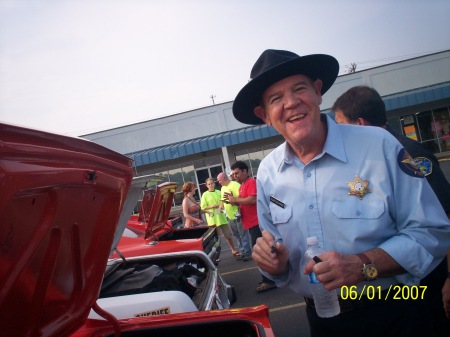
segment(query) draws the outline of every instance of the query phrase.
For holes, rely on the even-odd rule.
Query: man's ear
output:
[[[364,126],[368,126],[372,125],[365,120],[366,119],[359,117],[361,118],[358,118],[356,122],[357,122],[356,124]]]
[[[313,86],[314,88],[319,95],[321,95],[321,91],[323,84],[322,80],[318,79],[316,79],[315,81],[314,79]]]
[[[254,114],[261,119],[268,125],[270,126],[271,124],[270,120],[267,115],[265,110],[262,106],[258,106],[254,108]]]
[[[321,92],[323,84],[322,80],[318,79],[317,79],[313,81],[313,87],[316,93],[320,98],[318,104],[319,102],[319,106],[322,102],[322,96]]]

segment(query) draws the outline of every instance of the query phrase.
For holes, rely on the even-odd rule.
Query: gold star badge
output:
[[[347,182],[347,184],[350,188],[348,195],[354,195],[358,196],[361,201],[362,197],[366,194],[371,192],[369,188],[368,187],[369,181],[367,180],[362,180],[357,174],[352,182]]]

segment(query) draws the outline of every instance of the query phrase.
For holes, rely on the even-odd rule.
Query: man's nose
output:
[[[298,105],[301,101],[298,96],[294,93],[293,92],[289,92],[285,94],[284,99],[284,104],[285,108],[292,108]]]

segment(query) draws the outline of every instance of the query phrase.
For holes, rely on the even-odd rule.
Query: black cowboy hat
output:
[[[234,100],[232,109],[235,117],[238,121],[247,124],[263,124],[264,122],[253,113],[254,108],[259,105],[263,92],[271,85],[280,80],[292,75],[301,74],[305,75],[314,80],[320,78],[323,83],[321,92],[322,96],[332,85],[337,77],[339,69],[339,63],[334,57],[322,54],[307,55],[302,57],[292,52],[281,50],[274,50],[270,49],[264,51],[258,59],[252,69],[249,82],[242,88]]]

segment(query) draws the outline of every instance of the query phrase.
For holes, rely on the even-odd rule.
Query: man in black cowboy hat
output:
[[[257,198],[258,218],[263,234],[254,247],[252,256],[264,274],[281,286],[287,285],[305,297],[311,336],[414,336],[428,334],[429,319],[426,315],[423,304],[417,296],[406,296],[407,292],[427,291],[419,288],[419,280],[430,272],[441,261],[450,245],[450,224],[435,195],[422,174],[396,139],[380,128],[364,129],[349,125],[338,125],[328,117],[319,113],[322,97],[335,81],[339,68],[338,61],[329,55],[310,55],[301,57],[291,52],[279,50],[265,50],[255,64],[251,73],[251,79],[238,94],[233,105],[233,115],[244,124],[271,124],[287,141],[270,153],[260,164],[257,177]],[[316,313],[307,275],[314,272],[326,290],[339,292],[340,314],[331,318],[320,318]],[[316,236],[327,252],[318,256],[322,262],[305,262],[306,238]],[[384,158],[398,158],[388,162]]]

